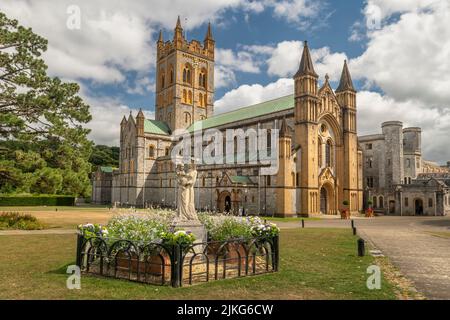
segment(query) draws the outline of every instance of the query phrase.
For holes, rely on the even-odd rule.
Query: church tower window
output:
[[[173,84],[174,80],[174,71],[172,66],[170,67],[169,78],[170,84]]]
[[[190,113],[186,112],[184,113],[185,117],[185,123],[189,125],[191,124],[191,117]]]
[[[154,158],[155,156],[155,148],[152,144],[149,148],[149,156],[150,158]]]
[[[332,166],[332,144],[330,140],[328,140],[326,144],[325,153],[325,158],[327,168]]]

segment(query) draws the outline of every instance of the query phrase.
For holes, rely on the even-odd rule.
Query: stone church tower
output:
[[[157,43],[156,86],[155,120],[167,123],[172,131],[189,127],[194,121],[205,119],[213,115],[214,88],[214,56],[215,42],[213,38],[210,24],[209,23],[203,45],[197,40],[187,41],[184,35],[179,16],[174,31],[173,40],[164,42],[161,31]]]
[[[294,76],[295,86],[294,122],[295,130],[296,172],[300,173],[297,191],[297,205],[296,212],[300,215],[309,215],[319,213],[336,214],[342,206],[344,200],[348,201],[350,211],[354,213],[362,209],[362,172],[361,161],[362,153],[358,149],[356,129],[356,95],[346,61],[344,65],[339,85],[335,93],[329,83],[327,75],[324,83],[319,90],[318,85],[318,76],[315,72],[307,43],[305,42],[303,53],[298,71]]]

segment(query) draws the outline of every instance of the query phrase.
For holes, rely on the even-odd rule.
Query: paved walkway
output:
[[[450,299],[450,217],[378,217],[370,219],[360,218],[353,220],[359,235],[370,242],[385,255],[389,257],[393,264],[408,278],[414,282],[415,287],[429,299]],[[350,228],[351,222],[347,220],[333,219],[324,219],[322,220],[305,220],[305,228]],[[282,228],[293,228],[301,226],[299,222],[281,222],[277,224]]]

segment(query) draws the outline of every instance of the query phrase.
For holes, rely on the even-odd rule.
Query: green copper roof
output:
[[[170,130],[167,124],[163,122],[155,120],[147,119],[146,119],[144,123],[144,132],[162,135],[168,135],[170,134]]]
[[[247,185],[252,185],[254,184],[252,180],[247,176],[230,176],[230,179],[232,183]]]
[[[280,98],[245,107],[232,111],[216,115],[207,119],[196,122],[188,128],[189,133],[190,132],[194,131],[194,125],[201,123],[203,129],[211,128],[238,121],[252,118],[264,115],[289,109],[294,108],[294,97],[292,94]]]

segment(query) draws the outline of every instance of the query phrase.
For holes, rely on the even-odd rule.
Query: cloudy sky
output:
[[[352,75],[358,91],[358,129],[361,135],[381,131],[380,122],[388,120],[402,120],[406,126],[419,126],[423,128],[423,152],[426,158],[443,163],[450,159],[450,19],[450,2],[446,0],[352,0],[341,1],[321,0],[167,0],[163,1],[149,0],[120,1],[114,0],[1,0],[0,9],[49,40],[49,47],[45,57],[50,73],[67,81],[77,81],[82,87],[82,95],[91,106],[93,120],[89,126],[92,130],[91,137],[98,144],[117,145],[119,124],[121,117],[142,107],[150,118],[154,115],[155,44],[160,28],[166,40],[170,38],[179,14],[188,39],[203,39],[208,21],[212,23],[216,42],[215,109],[220,112],[289,94],[293,91],[292,76],[298,66],[303,40],[309,41],[317,73],[321,76],[321,83],[327,72],[335,87],[344,59],[348,59]],[[74,25],[73,14],[80,12],[80,27]]]

